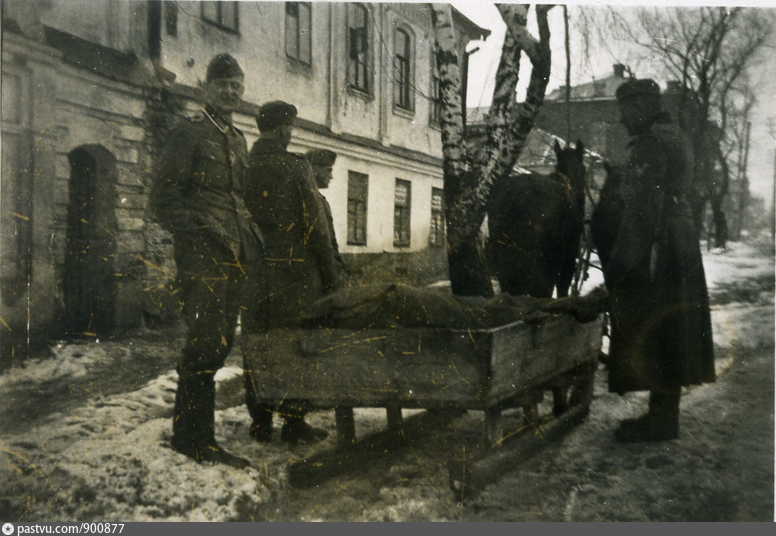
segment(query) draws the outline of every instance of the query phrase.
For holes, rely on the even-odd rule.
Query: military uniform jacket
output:
[[[260,229],[252,220],[243,200],[242,184],[247,164],[247,145],[242,131],[220,120],[207,110],[190,120],[183,120],[169,132],[159,163],[157,176],[151,195],[151,204],[156,216],[164,228],[171,232],[177,241],[190,241],[203,233],[245,260],[255,260],[260,256],[263,238]]]
[[[605,272],[612,302],[613,337],[611,347],[610,390],[620,392],[708,382],[715,380],[712,336],[708,297],[698,237],[686,197],[692,182],[692,151],[686,136],[666,113],[654,116],[642,133],[634,137],[629,145],[630,156],[621,188],[623,212],[610,260]]]
[[[307,306],[338,286],[338,272],[324,207],[321,201],[310,164],[304,157],[290,153],[276,140],[258,139],[251,150],[245,186],[247,208],[264,233],[266,255],[257,279],[260,323],[264,328],[298,325]]]

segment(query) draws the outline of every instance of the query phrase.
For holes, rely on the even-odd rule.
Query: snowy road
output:
[[[286,463],[333,445],[287,448],[277,440],[268,446],[250,443],[247,433],[249,419],[243,405],[238,354],[233,356],[219,374],[217,434],[226,448],[256,461],[256,468],[240,471],[225,466],[200,466],[167,448],[175,384],[174,359],[181,337],[159,332],[137,334],[130,339],[53,346],[54,358],[34,362],[0,376],[0,428],[0,481],[5,483],[0,501],[0,520],[116,521],[155,520],[576,520],[773,520],[774,400],[774,283],[773,252],[733,243],[729,251],[708,253],[705,260],[712,297],[718,368],[722,373],[717,383],[691,389],[682,396],[681,439],[661,444],[618,445],[611,436],[618,419],[639,414],[645,406],[645,394],[613,395],[606,392],[604,373],[600,373],[589,417],[561,440],[547,444],[539,454],[510,470],[463,505],[450,492],[439,445],[432,437],[417,441],[377,464],[370,464],[312,489],[298,490],[287,485]],[[356,417],[359,434],[384,426],[384,411],[358,409]],[[331,412],[316,412],[308,420],[333,432],[335,422]]]

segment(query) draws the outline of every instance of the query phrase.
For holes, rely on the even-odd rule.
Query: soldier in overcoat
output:
[[[656,441],[677,438],[679,431],[679,407],[681,387],[715,380],[712,334],[707,289],[700,250],[699,237],[693,221],[687,197],[692,183],[693,156],[688,139],[666,112],[660,111],[660,89],[653,80],[642,79],[625,82],[617,90],[616,95],[622,122],[632,137],[629,143],[629,156],[620,191],[623,210],[610,258],[603,267],[609,296],[612,327],[609,368],[609,389],[614,392],[650,390],[649,409],[644,416],[622,422],[614,435],[621,441]]]
[[[326,198],[320,191],[322,189],[327,189],[333,177],[333,167],[337,157],[336,153],[327,149],[313,149],[304,154],[311,164],[316,184],[319,190],[318,194],[325,213],[332,244],[332,248],[338,270],[338,277],[343,281],[348,271],[346,265],[339,252],[330,204]]]
[[[301,327],[305,310],[315,301],[338,286],[337,266],[324,208],[321,202],[310,164],[305,157],[288,151],[297,110],[293,105],[280,101],[272,101],[261,106],[257,120],[260,136],[251,149],[245,189],[247,207],[264,234],[266,255],[261,266],[250,279],[253,287],[251,303],[243,316],[243,329],[248,333],[278,328]],[[325,432],[311,427],[303,421],[304,408],[287,405],[278,409],[285,418],[280,440],[292,444],[300,442],[312,443],[325,437]],[[272,434],[272,408],[256,404],[250,394],[255,388],[250,375],[246,373],[247,404],[253,419],[251,434],[258,441],[270,441]]]
[[[176,366],[179,375],[174,407],[172,448],[200,462],[209,461],[243,468],[248,462],[223,450],[214,439],[215,372],[222,366],[232,346],[246,279],[244,270],[261,257],[263,236],[246,208],[242,195],[242,182],[247,163],[247,146],[243,133],[232,124],[232,113],[239,105],[243,92],[243,72],[235,58],[227,54],[219,54],[209,63],[204,88],[205,108],[192,120],[183,120],[170,131],[160,159],[151,195],[151,206],[160,224],[172,234],[178,282],[187,332],[185,344]]]

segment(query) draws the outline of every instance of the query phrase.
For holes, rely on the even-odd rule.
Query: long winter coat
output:
[[[707,290],[698,237],[687,200],[692,178],[692,152],[687,138],[666,113],[658,113],[629,144],[630,154],[620,189],[622,211],[610,257],[604,265],[604,274],[611,298],[612,334],[610,357],[609,387],[611,391],[620,392],[697,384],[715,380],[711,324]]]
[[[259,139],[251,149],[245,183],[245,201],[249,211],[263,232],[265,241],[265,256],[257,273],[248,276],[255,287],[255,307],[249,307],[243,316],[243,326],[248,331],[301,325],[305,308],[337,286],[337,267],[327,220],[310,164],[304,157],[290,153],[277,140]]]

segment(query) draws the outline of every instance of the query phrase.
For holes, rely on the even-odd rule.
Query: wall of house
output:
[[[297,129],[289,151],[303,153],[312,148],[327,148],[338,154],[333,170],[333,178],[328,188],[322,192],[331,205],[336,237],[341,251],[345,253],[372,253],[417,251],[428,247],[431,217],[431,188],[443,188],[442,172],[440,166],[410,161],[397,155],[303,130]],[[365,174],[369,177],[367,205],[367,245],[347,245],[347,195],[349,170]],[[411,181],[411,239],[409,247],[397,247],[393,245],[395,183],[397,178]]]
[[[348,3],[312,3],[312,58],[310,67],[288,57],[285,51],[285,2],[239,3],[239,33],[229,32],[202,19],[199,2],[180,3],[176,36],[170,36],[162,24],[162,66],[176,74],[176,83],[197,86],[203,80],[206,66],[215,52],[224,51],[234,54],[246,72],[246,101],[258,104],[280,98],[296,105],[302,118],[330,128],[334,133],[346,133],[416,150],[441,157],[441,141],[438,131],[429,131],[432,34],[427,6],[366,4],[372,17],[369,36],[372,54],[371,90],[366,94],[347,87]],[[410,113],[396,110],[393,105],[393,35],[397,24],[403,24],[415,36],[413,76],[415,110]],[[250,66],[263,66],[253,72]]]
[[[21,38],[9,32],[4,32],[2,65],[3,91],[2,125],[3,167],[0,225],[3,249],[0,253],[0,317],[4,318],[0,331],[0,369],[27,356],[30,343],[36,343],[36,335],[48,329],[60,304],[57,293],[57,275],[50,247],[54,199],[53,170],[56,130],[50,122],[41,121],[37,114],[48,109],[55,96],[53,89],[56,59],[48,48]]]
[[[374,20],[371,38],[373,50],[373,93],[365,96],[347,89],[346,4],[313,3],[312,65],[308,68],[292,62],[284,55],[284,3],[240,3],[242,34],[229,34],[201,20],[198,2],[179,2],[178,37],[168,36],[163,22],[161,66],[176,73],[176,85],[166,86],[153,78],[154,66],[147,55],[148,3],[129,0],[5,1],[4,18],[13,18],[24,34],[3,32],[3,191],[0,215],[0,306],[0,368],[29,351],[27,345],[61,335],[64,323],[68,209],[72,202],[71,156],[93,154],[107,174],[97,177],[113,245],[108,260],[111,276],[115,278],[113,324],[121,329],[139,324],[141,317],[162,319],[175,305],[170,286],[175,274],[171,239],[150,217],[147,198],[157,156],[167,131],[179,117],[194,114],[200,105],[196,88],[212,55],[227,50],[239,58],[247,74],[246,104],[235,117],[235,124],[244,131],[250,147],[258,136],[254,118],[257,104],[278,98],[294,102],[306,123],[296,129],[290,150],[302,153],[312,148],[329,148],[339,155],[330,187],[323,192],[331,204],[337,240],[358,281],[391,275],[410,282],[426,282],[443,276],[446,268],[445,248],[428,248],[431,219],[431,189],[443,187],[439,132],[429,128],[430,107],[422,88],[431,86],[431,35],[426,6],[369,4]],[[412,114],[393,112],[392,45],[395,24],[411,25],[415,40],[414,80],[417,88]],[[350,170],[369,175],[366,246],[347,245],[347,183]],[[411,180],[411,239],[408,247],[393,246],[395,179]],[[77,46],[67,52],[46,43],[45,25],[108,48]],[[70,37],[61,33],[57,46],[67,48]],[[17,230],[29,239],[24,244],[14,237]],[[116,72],[126,63],[135,74]],[[12,262],[21,250],[26,256],[24,262]],[[253,72],[249,66],[271,66]]]
[[[13,226],[12,218],[24,218],[32,231],[31,268],[24,296],[9,301],[11,280],[24,275],[9,273],[9,260],[13,255],[4,248],[3,256],[2,317],[11,321],[13,331],[18,331],[20,323],[26,329],[28,307],[30,312],[30,340],[36,340],[35,334],[41,332],[52,334],[61,328],[65,311],[65,299],[63,287],[71,181],[71,169],[68,157],[76,148],[92,152],[99,146],[110,154],[117,173],[108,187],[114,194],[115,204],[108,215],[117,226],[109,231],[114,235],[116,247],[109,262],[116,281],[114,325],[121,327],[136,325],[140,322],[139,290],[142,284],[142,256],[145,249],[146,193],[141,158],[145,133],[142,120],[146,100],[141,90],[64,64],[56,50],[8,32],[4,37],[3,77],[16,77],[24,90],[18,103],[26,116],[22,129],[17,132],[12,122],[3,121],[3,142],[19,133],[25,145],[26,173],[21,177],[32,195],[31,212],[17,216],[15,209],[4,206],[1,224],[5,232]],[[15,340],[15,334],[4,339],[0,352],[5,356],[25,352],[23,341]],[[4,185],[18,182],[4,173]]]
[[[146,46],[142,39],[147,22],[147,2],[128,0],[4,0],[10,7],[8,15],[14,19],[18,10],[24,9],[34,13],[33,17],[41,24],[62,30],[94,43],[124,52],[134,52],[141,56]]]
[[[624,163],[627,156],[627,147],[628,135],[626,130],[619,122],[619,114],[615,99],[602,99],[601,100],[571,101],[571,121],[570,140],[581,139],[586,148],[601,155],[612,164],[619,164]],[[566,103],[558,101],[545,101],[536,120],[536,127],[540,128],[563,138],[567,137]]]
[[[57,83],[57,105],[53,111],[58,127],[54,158],[55,179],[52,230],[54,238],[53,252],[56,269],[61,273],[63,268],[67,206],[69,199],[65,196],[71,179],[68,155],[77,148],[93,145],[103,146],[115,159],[116,171],[115,183],[116,249],[112,265],[118,281],[115,324],[119,326],[133,326],[139,323],[139,291],[141,287],[142,257],[145,247],[145,225],[147,204],[146,181],[141,163],[141,155],[145,133],[142,122],[146,104],[141,90],[72,68],[60,68]]]

